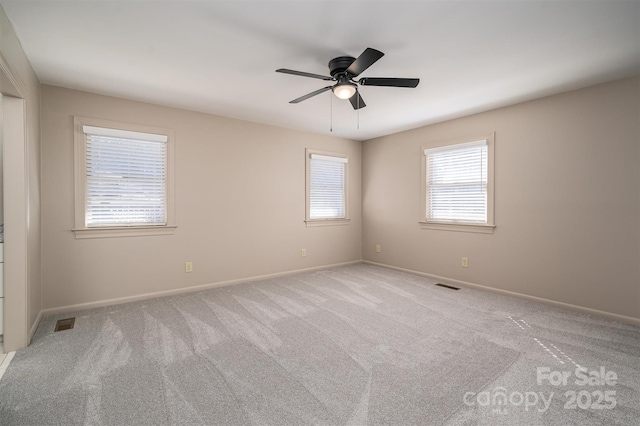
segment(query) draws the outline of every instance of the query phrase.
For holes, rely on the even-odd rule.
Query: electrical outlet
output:
[[[381,251],[381,245],[377,244],[375,247],[375,251],[376,253],[380,253]]]
[[[185,262],[185,273],[189,273],[193,271],[193,263],[191,262]]]
[[[306,249],[302,248],[304,249],[301,249],[301,257],[306,257],[307,253]]]
[[[468,268],[468,258],[466,257],[462,257],[461,264],[462,267],[467,268]]]

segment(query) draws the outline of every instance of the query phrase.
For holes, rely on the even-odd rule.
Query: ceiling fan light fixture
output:
[[[340,99],[348,99],[352,97],[356,92],[356,87],[354,84],[347,82],[337,84],[337,85],[332,88],[333,93]]]

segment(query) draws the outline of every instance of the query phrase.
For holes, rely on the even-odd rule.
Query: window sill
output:
[[[72,229],[76,239],[103,238],[123,237],[146,236],[173,235],[177,226],[137,226],[135,227],[116,227],[90,228]]]
[[[466,232],[475,233],[492,234],[494,233],[495,225],[473,224],[452,223],[444,222],[432,222],[420,221],[421,228],[424,229],[440,230],[449,231]]]
[[[328,226],[343,225],[347,225],[350,221],[350,219],[315,219],[313,220],[305,220],[306,225],[307,227]]]

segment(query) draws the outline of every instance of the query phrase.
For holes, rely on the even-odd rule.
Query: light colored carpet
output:
[[[457,291],[435,286],[434,280],[368,265],[357,265],[215,289],[44,318],[30,347],[17,352],[0,383],[0,425],[105,425],[222,424],[292,425],[463,424],[512,425],[559,424],[640,424],[640,329],[631,326],[526,301],[464,288]],[[602,368],[617,375],[616,383],[577,385],[576,365],[595,373]],[[568,374],[567,384],[538,380],[538,368],[546,368],[551,375]],[[53,333],[56,319],[76,316],[75,329]]]

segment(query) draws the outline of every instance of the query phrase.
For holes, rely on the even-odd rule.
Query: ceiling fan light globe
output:
[[[343,84],[338,84],[332,89],[334,94],[341,99],[348,99],[352,97],[356,93],[356,89],[355,85],[348,83]]]

